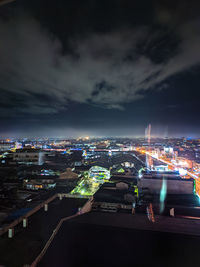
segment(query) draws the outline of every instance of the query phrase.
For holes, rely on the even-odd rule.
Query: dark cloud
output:
[[[14,109],[20,112],[29,112],[34,114],[55,113],[66,109],[71,100],[78,103],[87,103],[109,108],[122,108],[124,103],[135,101],[145,95],[145,91],[153,88],[157,89],[161,83],[171,76],[186,70],[200,62],[199,46],[200,42],[199,27],[199,21],[191,21],[182,25],[177,34],[181,41],[173,50],[173,45],[166,40],[171,36],[169,32],[165,33],[160,30],[155,30],[151,36],[152,29],[145,27],[138,27],[128,30],[122,29],[108,33],[97,34],[93,33],[86,37],[81,39],[71,39],[70,43],[75,53],[62,55],[61,50],[62,45],[56,37],[51,35],[44,29],[32,18],[26,17],[24,18],[13,18],[12,20],[1,22],[0,27],[0,34],[3,41],[0,45],[0,54],[1,58],[0,67],[0,73],[1,87],[8,93],[8,97],[3,101],[7,102],[9,107],[11,95],[21,96],[21,101],[16,101]],[[160,53],[163,54],[163,60],[157,60]],[[177,39],[172,36],[172,40]],[[129,60],[126,59],[131,56]]]
[[[0,88],[1,92],[0,107],[0,117],[8,117],[39,116],[44,117],[49,115],[53,116],[57,114],[65,116],[72,105],[79,105],[80,109],[82,104],[96,108],[126,112],[127,105],[132,103],[135,107],[139,101],[148,97],[151,92],[167,91],[169,86],[169,80],[176,76],[189,71],[200,63],[199,47],[200,43],[200,21],[197,17],[199,4],[194,5],[191,9],[187,1],[173,3],[169,1],[148,1],[149,12],[142,10],[143,1],[135,6],[140,12],[133,8],[131,1],[112,1],[112,6],[106,2],[95,4],[89,1],[84,5],[79,3],[79,11],[75,9],[75,5],[69,1],[69,8],[74,10],[71,16],[66,11],[66,18],[57,4],[56,10],[60,12],[60,16],[50,8],[43,7],[39,13],[39,6],[30,1],[29,11],[26,5],[26,12],[19,9],[0,20],[0,34],[1,38],[0,47]],[[168,108],[173,109],[178,105],[169,103]],[[105,10],[105,18],[99,16]],[[88,20],[83,19],[87,13]],[[189,8],[187,13],[183,7]],[[49,6],[53,5],[50,0]]]

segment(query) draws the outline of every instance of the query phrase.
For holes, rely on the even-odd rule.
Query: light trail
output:
[[[170,162],[158,157],[156,157],[149,152],[143,149],[138,148],[140,149],[136,150],[142,154],[146,154],[150,156],[154,159],[158,160],[174,168],[178,167],[177,166],[171,162]],[[197,175],[190,171],[188,171],[185,169],[183,170],[187,171],[187,175],[191,178],[195,179],[196,183],[196,193],[200,198],[200,177],[197,176]]]

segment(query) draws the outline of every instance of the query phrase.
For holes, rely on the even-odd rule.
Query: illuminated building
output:
[[[112,156],[112,151],[110,149],[108,152],[109,157],[110,156]]]
[[[126,168],[133,168],[134,167],[134,163],[133,162],[129,162],[127,161],[120,164]]]
[[[89,178],[96,180],[109,180],[110,178],[110,171],[105,168],[97,166],[94,166],[90,168],[89,173]]]
[[[192,161],[182,157],[177,157],[176,160],[172,160],[172,164],[173,162],[175,166],[185,168],[191,169],[193,167],[193,163]]]
[[[173,152],[173,148],[171,147],[164,147],[164,152],[167,153],[172,154]]]
[[[26,189],[33,190],[47,189],[51,189],[56,187],[56,184],[53,179],[52,181],[51,179],[49,180],[36,180],[38,181],[34,180],[26,181],[24,182],[24,186]]]
[[[87,151],[85,150],[83,150],[83,152],[82,156],[86,158],[87,158]]]
[[[169,170],[167,165],[157,165],[159,166],[154,166],[153,169],[154,170],[158,172],[164,172],[169,171]]]
[[[14,144],[9,142],[4,142],[0,143],[0,151],[3,151],[1,152],[6,151],[7,151],[14,147]]]
[[[44,162],[44,153],[41,151],[37,149],[33,149],[27,148],[29,149],[17,149],[15,153],[13,153],[13,160],[19,163],[20,164],[27,164],[42,165]]]
[[[15,149],[19,149],[22,148],[22,144],[18,142],[15,142]]]

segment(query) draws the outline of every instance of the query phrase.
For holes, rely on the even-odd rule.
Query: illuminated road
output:
[[[171,162],[167,161],[162,158],[156,157],[149,152],[143,149],[138,149],[136,150],[142,154],[146,154],[150,156],[154,159],[158,160],[174,168],[178,167],[177,166]],[[195,179],[196,187],[195,185],[196,189],[196,193],[200,198],[200,177],[198,177],[195,173],[185,170],[187,171],[187,175],[191,178]]]

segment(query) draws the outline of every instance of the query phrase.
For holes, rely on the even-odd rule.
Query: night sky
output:
[[[0,6],[0,135],[14,135],[63,136],[70,137],[84,135],[107,136],[135,136],[144,135],[145,127],[151,122],[153,135],[168,136],[183,136],[200,137],[200,14],[200,1],[188,0],[157,1],[143,0],[136,1],[130,0],[30,0],[20,0]]]

